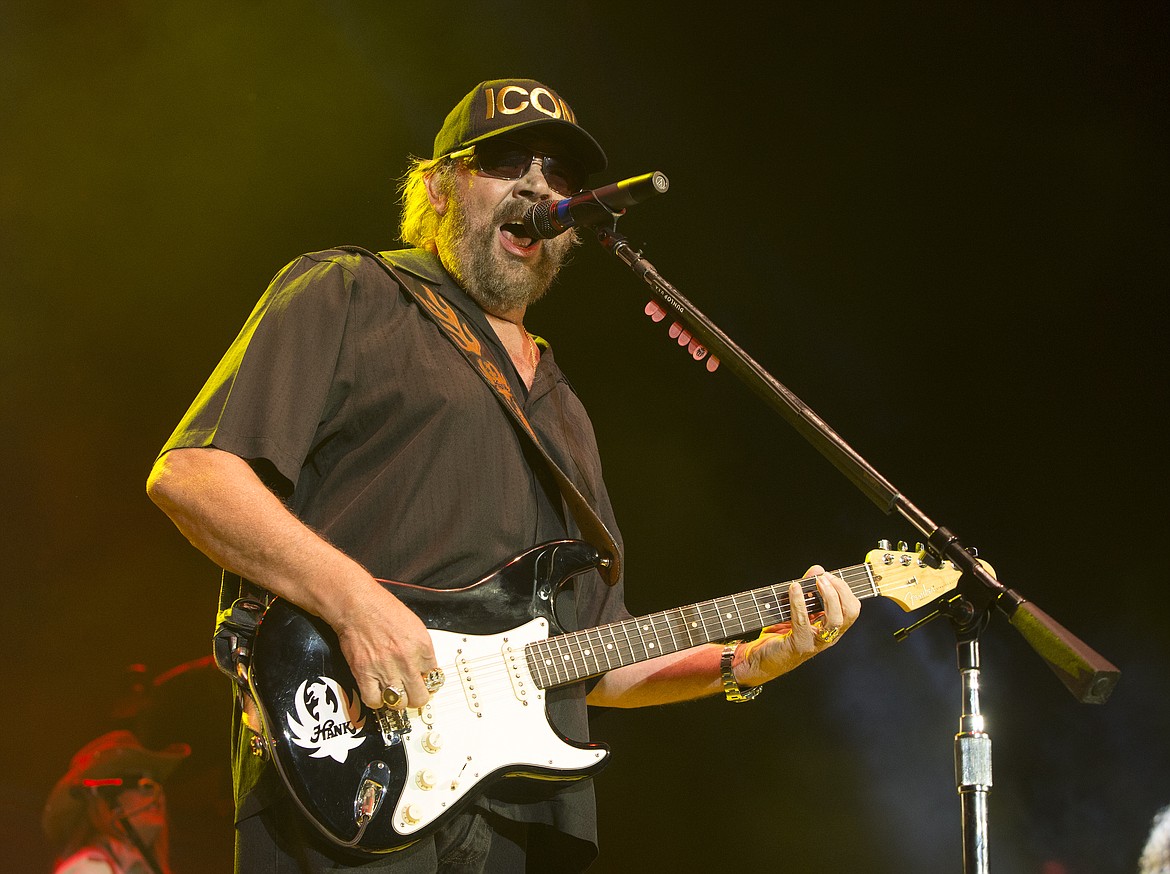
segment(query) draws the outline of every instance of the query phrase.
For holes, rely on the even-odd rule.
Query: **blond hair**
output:
[[[438,181],[438,190],[441,194],[450,195],[454,183],[457,160],[445,156],[433,159],[412,157],[407,171],[399,182],[400,201],[402,206],[399,229],[399,237],[408,244],[421,248],[432,248],[437,235],[440,219],[430,202],[425,182],[429,176],[436,176]]]

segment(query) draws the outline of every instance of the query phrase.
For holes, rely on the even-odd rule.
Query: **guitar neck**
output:
[[[788,590],[791,583],[777,583],[761,588],[533,642],[526,646],[527,661],[538,687],[549,689],[597,676],[616,668],[702,645],[751,635],[770,625],[788,622],[792,616]],[[861,600],[881,594],[868,562],[833,571]],[[823,609],[814,577],[798,580],[810,612]]]

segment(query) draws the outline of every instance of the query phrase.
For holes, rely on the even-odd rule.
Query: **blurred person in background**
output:
[[[160,751],[147,750],[131,732],[117,729],[90,741],[73,756],[69,768],[49,793],[42,817],[42,827],[57,854],[53,874],[171,874],[169,855],[169,832],[163,783],[190,753],[190,746],[177,742]]]

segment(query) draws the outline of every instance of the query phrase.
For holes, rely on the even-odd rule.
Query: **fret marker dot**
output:
[[[591,650],[585,649],[587,650],[583,650],[583,654],[587,656],[590,655],[591,655]]]
[[[731,619],[733,614],[729,612],[730,613],[725,614],[725,616],[727,619]]]
[[[570,660],[570,656],[566,654],[566,655],[563,656],[564,661],[566,661],[566,662]]]
[[[607,644],[607,649],[611,650],[613,649],[613,645],[611,642],[610,644]]]
[[[655,644],[653,643],[649,643],[648,645],[648,649],[652,649],[655,648]]]

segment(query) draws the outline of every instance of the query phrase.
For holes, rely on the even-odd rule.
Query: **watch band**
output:
[[[737,703],[752,700],[760,694],[762,686],[752,687],[745,689],[740,686],[734,675],[733,664],[735,653],[739,642],[729,642],[723,649],[720,663],[722,684],[725,696],[728,701]]]

